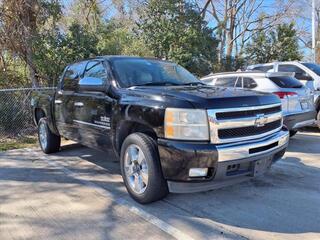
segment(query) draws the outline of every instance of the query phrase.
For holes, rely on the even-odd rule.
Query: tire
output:
[[[46,118],[42,118],[39,120],[38,127],[38,136],[39,144],[41,148],[44,153],[48,154],[52,153],[57,152],[60,150],[61,138],[53,133],[51,131],[48,126],[48,122]]]
[[[317,126],[320,130],[320,110],[318,110],[316,118],[317,123],[316,121],[316,124]]]
[[[168,193],[167,183],[163,177],[159,157],[157,146],[154,140],[150,137],[141,133],[135,133],[128,136],[124,141],[121,148],[120,160],[122,177],[127,190],[133,199],[142,204],[150,203],[164,198]]]
[[[291,137],[295,136],[298,131],[296,130],[290,130],[290,137]]]

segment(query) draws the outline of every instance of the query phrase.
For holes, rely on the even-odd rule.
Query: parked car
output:
[[[295,135],[298,129],[306,126],[310,126],[314,125],[316,113],[314,108],[313,97],[311,90],[302,85],[298,80],[293,77],[293,73],[275,73],[253,72],[246,71],[248,72],[237,72],[225,73],[211,74],[201,79],[206,84],[215,86],[224,87],[241,88],[277,94],[281,100],[284,117],[284,124],[290,131],[291,136]]]
[[[194,192],[208,190],[242,181],[264,173],[276,161],[282,157],[288,144],[289,132],[282,124],[281,102],[278,97],[272,94],[207,86],[181,66],[167,61],[134,57],[114,56],[104,56],[71,64],[67,66],[55,91],[51,93],[35,93],[32,99],[33,117],[38,129],[40,148],[46,153],[54,153],[60,149],[60,140],[62,136],[88,146],[105,151],[113,149],[120,161],[121,171],[126,188],[132,197],[140,203],[148,203],[163,198],[169,192]]]
[[[251,65],[246,68],[249,70],[258,70],[266,72],[294,72],[296,78],[300,81],[307,87],[313,91],[314,97],[315,106],[317,113],[316,120],[317,118],[317,124],[320,129],[320,65],[314,63],[308,62],[304,62],[292,61],[290,62],[278,62],[263,64]]]

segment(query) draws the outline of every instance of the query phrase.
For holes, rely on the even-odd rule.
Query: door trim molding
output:
[[[90,126],[96,127],[104,129],[110,129],[110,127],[100,125],[86,122],[78,120],[73,120],[73,122],[74,122],[85,125]]]

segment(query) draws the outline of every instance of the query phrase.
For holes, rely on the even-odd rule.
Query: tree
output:
[[[188,1],[180,0],[173,0],[163,1],[151,0],[146,5],[140,21],[138,23],[140,33],[146,44],[151,50],[156,57],[161,58],[168,59],[176,62],[187,68],[194,73],[201,75],[205,74],[211,71],[214,63],[216,62],[216,48],[218,43],[213,34],[212,30],[207,27],[207,23],[202,18],[196,6]]]
[[[244,48],[246,44],[257,31],[264,31],[272,28],[280,21],[285,18],[292,5],[292,0],[285,1],[285,0],[274,1],[262,0],[225,0],[221,1],[211,0],[200,1],[203,5],[199,4],[203,18],[209,19],[215,25],[214,29],[217,35],[219,42],[219,61],[221,65],[227,64],[227,67],[222,66],[222,68],[230,68],[234,59],[241,59],[244,52]],[[277,8],[273,8],[272,4],[276,4]]]
[[[254,35],[251,42],[247,45],[246,49],[247,57],[249,63],[266,63],[272,61],[284,61],[301,60],[302,56],[299,50],[298,40],[296,31],[293,23],[289,24],[284,24],[278,25],[276,29],[271,31],[261,31]]]

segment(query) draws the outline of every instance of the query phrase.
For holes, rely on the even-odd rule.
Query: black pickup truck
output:
[[[245,90],[212,87],[205,85],[189,72],[175,63],[154,59],[119,56],[103,56],[74,63],[66,67],[56,90],[52,93],[36,92],[32,97],[33,116],[38,128],[40,146],[45,153],[53,153],[60,150],[60,140],[62,136],[90,147],[106,151],[112,149],[120,159],[121,171],[126,188],[132,197],[140,203],[148,203],[165,197],[169,191],[179,193],[205,191],[249,179],[265,172],[272,164],[283,156],[288,143],[288,132],[283,125],[280,99],[275,95]]]

